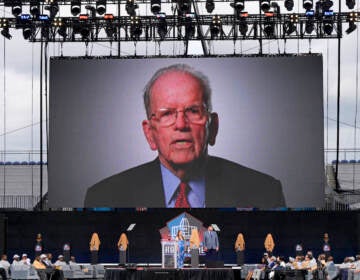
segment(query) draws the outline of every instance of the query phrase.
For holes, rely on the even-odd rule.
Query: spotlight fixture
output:
[[[23,28],[23,38],[26,40],[30,39],[33,36],[34,32],[33,27],[32,29],[31,24],[26,24]]]
[[[290,11],[293,9],[294,5],[294,1],[292,0],[285,0],[284,5],[287,10]]]
[[[9,32],[9,24],[7,19],[3,18],[4,19],[0,19],[0,27],[3,28],[1,32],[1,36],[2,35],[6,38],[10,40],[12,37],[10,33]]]
[[[190,13],[185,15],[185,39],[188,40],[195,36],[195,28],[193,20],[194,16],[194,14]]]
[[[71,14],[74,16],[78,16],[76,15],[80,14],[81,10],[81,0],[72,0],[71,3]]]
[[[57,31],[57,33],[65,39],[67,36],[67,30],[66,26],[62,20],[61,18],[55,18],[53,22],[53,26],[56,28],[58,28]]]
[[[161,0],[151,0],[151,4],[150,2],[151,7],[151,11],[154,15],[158,14],[161,10]]]
[[[105,14],[106,10],[106,0],[97,0],[96,3],[96,12],[100,15],[101,15]]]
[[[263,30],[266,36],[268,37],[272,37],[274,36],[275,26],[273,19],[274,14],[271,12],[267,12],[265,15],[264,25]]]
[[[138,40],[140,37],[142,33],[142,24],[140,18],[137,16],[131,16],[130,23],[130,33],[131,37],[135,40]]]
[[[178,7],[181,12],[185,13],[189,13],[191,10],[191,4],[190,0],[179,0],[178,3]]]
[[[22,12],[22,5],[21,0],[14,0],[12,4],[12,13],[15,17],[19,16]]]
[[[59,35],[63,37],[65,40],[67,36],[67,29],[65,25],[61,25],[58,30],[59,31],[57,31]]]
[[[247,20],[248,14],[247,12],[243,12],[238,16],[240,16],[239,25],[239,30],[242,36],[246,36],[246,34],[248,30],[248,25]]]
[[[298,21],[298,15],[294,14],[291,14],[287,20],[285,22],[283,28],[284,26],[284,32],[288,35],[296,31],[296,25]]]
[[[234,2],[230,4],[236,11],[238,13],[239,13],[244,10],[245,7],[244,0],[234,0]]]
[[[212,13],[215,7],[214,0],[206,0],[206,2],[205,6],[206,10],[208,13]]]
[[[333,30],[333,21],[332,17],[326,16],[325,17],[323,21],[323,30],[325,33],[326,34],[330,36],[332,34]]]
[[[333,5],[333,1],[329,0],[324,0],[322,3],[323,11],[329,11],[330,9]]]
[[[355,0],[346,0],[346,4],[349,9],[354,9],[355,5]]]
[[[314,18],[314,10],[313,12],[312,10],[310,14],[310,10],[309,12],[306,13],[307,21],[306,19],[305,26],[305,31],[307,34],[311,34],[314,30],[315,29]]]
[[[221,31],[222,22],[220,16],[218,15],[214,15],[216,16],[213,16],[211,24],[210,23],[210,28],[211,38],[214,38],[218,36]]]
[[[125,8],[127,13],[128,13],[129,16],[134,17],[136,16],[136,14],[135,10],[138,9],[138,5],[135,0],[127,0]]]
[[[348,29],[346,29],[345,33],[349,34],[355,30],[356,30],[357,27],[355,23],[358,19],[358,13],[354,12],[352,12],[347,16],[347,20],[349,24],[349,25]]]
[[[166,36],[167,32],[167,24],[166,17],[165,13],[158,13],[157,16],[158,21],[157,26],[157,28],[158,34],[161,40],[164,40]]]
[[[311,0],[303,0],[303,8],[308,11],[312,9],[313,7],[313,1]]]
[[[31,0],[30,3],[30,14],[34,16],[35,17],[39,16],[40,12],[40,1],[38,0]]]
[[[44,9],[49,10],[50,14],[50,19],[55,18],[55,17],[59,10],[58,1],[56,0],[48,0],[46,1],[50,4],[44,7],[46,8]]]
[[[113,23],[109,22],[106,24],[105,31],[105,32],[107,36],[110,40],[116,40],[117,38],[117,29],[115,25]]]
[[[7,26],[8,27],[4,27],[1,31],[1,35],[3,35],[6,39],[10,40],[12,37],[12,36],[9,32],[9,27]]]
[[[49,39],[49,35],[50,37],[49,30],[50,32],[49,27],[50,26],[43,26],[41,29],[41,36],[43,40],[44,38],[47,42]]]
[[[264,12],[268,12],[270,8],[270,0],[261,0],[260,5],[261,10]]]

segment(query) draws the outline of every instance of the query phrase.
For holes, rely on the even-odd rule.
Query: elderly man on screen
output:
[[[143,132],[151,149],[158,152],[158,157],[153,161],[133,168],[112,176],[101,181],[88,189],[85,200],[85,207],[178,207],[183,208],[194,207],[198,208],[207,207],[254,207],[269,208],[285,206],[281,183],[277,180],[270,176],[221,158],[208,155],[208,145],[214,145],[218,131],[219,121],[217,113],[212,112],[211,95],[211,90],[208,79],[200,72],[184,64],[175,64],[157,71],[145,87],[144,96],[144,101],[147,119],[142,122]]]

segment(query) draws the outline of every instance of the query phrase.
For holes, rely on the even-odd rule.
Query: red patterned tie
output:
[[[189,208],[190,206],[190,205],[187,199],[188,186],[187,183],[183,182],[181,182],[178,188],[178,192],[177,197],[175,203],[175,208]]]

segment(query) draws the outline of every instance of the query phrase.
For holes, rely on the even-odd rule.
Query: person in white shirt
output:
[[[16,254],[13,256],[13,259],[12,266],[19,265],[23,264],[22,263],[20,260],[20,256]]]
[[[31,266],[29,265],[31,265],[31,260],[26,256],[28,255],[24,253],[23,255],[22,253],[21,263],[27,265]]]
[[[71,256],[70,258],[69,265],[76,264],[77,264],[75,257],[76,256]]]
[[[64,256],[63,255],[59,255],[57,261],[53,264],[57,267],[61,267],[67,264],[66,263],[64,260]]]
[[[0,263],[0,267],[4,268],[5,270],[9,271],[10,265],[9,261],[8,263],[7,255],[5,254],[4,253],[1,257]]]

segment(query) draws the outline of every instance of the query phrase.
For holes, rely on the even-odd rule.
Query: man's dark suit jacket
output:
[[[217,157],[210,156],[207,163],[205,176],[206,192],[206,196],[205,201],[206,207],[247,207],[266,208],[285,207],[285,202],[280,181],[277,180],[270,176],[227,160]],[[101,181],[88,189],[85,200],[84,207],[166,207],[160,168],[160,162],[158,158],[153,161],[125,171],[112,176]]]

